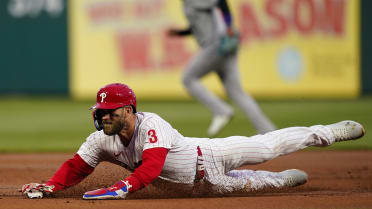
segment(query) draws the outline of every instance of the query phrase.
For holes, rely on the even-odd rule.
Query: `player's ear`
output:
[[[124,107],[124,111],[126,111],[126,113],[133,113],[133,109],[131,105],[126,106]]]

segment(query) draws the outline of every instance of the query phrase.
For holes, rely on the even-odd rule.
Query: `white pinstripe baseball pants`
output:
[[[213,185],[216,191],[224,193],[243,189],[244,186],[247,182],[247,178],[237,178],[236,173],[235,172],[234,177],[228,176],[228,172],[244,165],[257,164],[270,160],[279,156],[288,154],[310,146],[327,146],[332,144],[335,140],[332,132],[328,127],[321,125],[315,125],[317,126],[305,127],[294,127],[282,129],[267,133],[263,135],[258,135],[250,137],[240,136],[235,136],[217,139],[212,139],[213,143],[208,147],[201,147],[203,153],[205,169],[206,172],[205,179]]]

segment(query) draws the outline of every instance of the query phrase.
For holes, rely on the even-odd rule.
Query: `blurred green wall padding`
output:
[[[67,33],[67,0],[45,0],[41,1],[29,0],[0,0],[0,70],[1,74],[0,79],[0,93],[59,93],[68,94]]]
[[[371,94],[372,92],[372,63],[371,59],[372,55],[372,39],[371,41],[372,33],[371,23],[372,19],[372,12],[371,14],[370,10],[372,7],[372,1],[368,0],[362,0],[361,9],[361,58],[362,76],[361,74],[362,80],[362,87],[363,93],[367,93]]]

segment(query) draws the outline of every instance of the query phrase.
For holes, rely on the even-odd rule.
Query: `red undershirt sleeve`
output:
[[[124,181],[128,181],[128,183],[133,187],[129,188],[129,192],[134,192],[146,186],[156,179],[160,174],[163,168],[166,158],[167,152],[168,154],[168,149],[162,147],[158,147],[156,148],[151,148],[144,151],[142,155],[142,165],[137,168],[131,175],[124,180]]]
[[[55,191],[62,190],[66,188],[77,184],[83,180],[86,177],[93,172],[94,168],[89,165],[77,154],[75,154],[74,157],[68,160],[62,164],[62,165],[52,177],[48,180],[47,185],[53,185],[56,187],[52,190]]]

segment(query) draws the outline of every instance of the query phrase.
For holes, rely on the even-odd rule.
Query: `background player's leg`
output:
[[[232,115],[233,109],[226,103],[220,99],[201,84],[200,79],[201,77],[210,72],[215,70],[218,68],[219,60],[218,54],[218,50],[216,50],[214,45],[205,48],[200,50],[200,52],[194,56],[186,68],[182,79],[184,85],[189,93],[208,108],[214,115]]]
[[[229,57],[228,56],[222,64],[222,67],[218,74],[223,83],[226,90],[227,94],[243,111],[260,134],[275,130],[276,128],[274,125],[266,116],[262,111],[252,96],[244,92],[241,86],[240,81],[239,72],[237,66],[237,56],[236,54]]]

